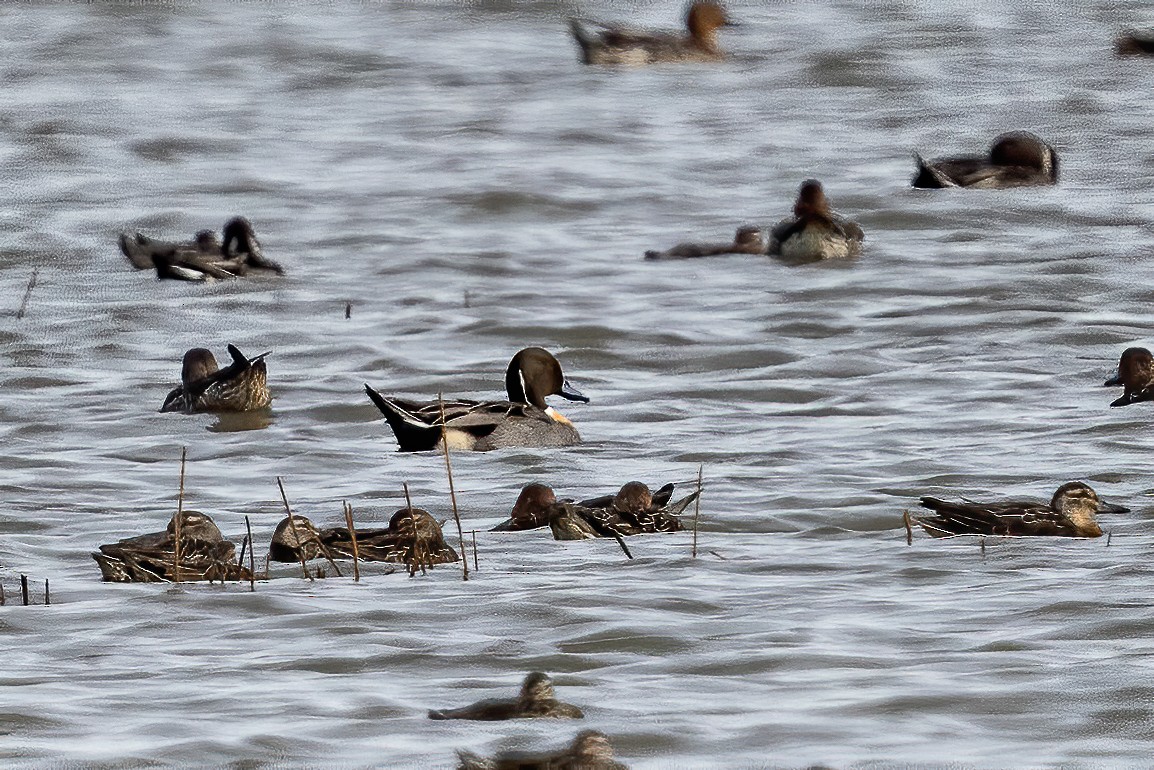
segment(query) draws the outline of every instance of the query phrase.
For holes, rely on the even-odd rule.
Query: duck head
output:
[[[219,238],[215,232],[211,230],[203,230],[196,233],[195,239],[198,251],[205,253],[218,254],[221,252],[221,244]]]
[[[1093,489],[1083,482],[1069,482],[1058,488],[1051,501],[1051,507],[1069,519],[1083,536],[1096,537],[1101,535],[1102,531],[1095,518],[1095,514],[1101,510],[1106,510]],[[1117,505],[1109,508],[1119,508]]]
[[[243,254],[247,254],[258,259],[263,259],[261,247],[250,222],[247,218],[238,216],[231,219],[225,224],[223,231],[223,244],[220,250],[224,257],[231,258]]]
[[[1148,349],[1140,347],[1132,347],[1123,351],[1120,358],[1117,374],[1105,382],[1106,386],[1123,385],[1127,392],[1143,389],[1154,382],[1154,357]]]
[[[536,483],[532,483],[523,487],[511,513],[511,518],[515,525],[524,528],[534,528],[548,524],[548,509],[557,502],[554,491],[547,485]]]
[[[820,181],[814,179],[810,179],[803,182],[800,187],[797,200],[794,207],[794,215],[800,219],[823,219],[828,220],[830,216],[829,204]]]
[[[717,30],[724,26],[734,26],[734,22],[729,19],[722,5],[714,0],[697,0],[689,6],[686,16],[686,25],[690,35],[695,44],[704,49],[713,52],[718,52],[717,39]]]
[[[526,676],[520,692],[520,701],[525,702],[536,702],[555,698],[552,682],[549,676],[540,672],[533,672]]]
[[[990,153],[991,164],[998,166],[1021,167],[1036,169],[1056,181],[1058,176],[1058,156],[1052,147],[1035,134],[1024,131],[1016,131],[1002,134],[995,138]]]
[[[560,365],[554,356],[542,348],[532,347],[520,351],[512,358],[506,373],[506,390],[511,402],[529,404],[547,412],[556,420],[561,416],[545,403],[545,396],[558,395],[571,401],[589,402],[589,398],[570,386],[564,375]]]
[[[209,350],[204,348],[193,348],[186,352],[183,359],[181,378],[184,385],[195,382],[215,373],[220,369],[213,353]]]
[[[652,495],[647,485],[638,481],[631,481],[622,486],[614,499],[613,508],[620,512],[636,514],[644,513],[651,508],[653,501]]]
[[[167,533],[171,536],[175,536],[178,515],[180,519],[180,532],[182,540],[195,539],[212,542],[220,542],[223,537],[218,527],[210,517],[202,513],[189,510],[173,516],[167,527]]]

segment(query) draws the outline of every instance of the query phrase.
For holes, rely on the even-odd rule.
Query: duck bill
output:
[[[1123,386],[1119,372],[1115,371],[1111,377],[1106,380],[1102,386],[1109,387]]]
[[[589,403],[590,399],[576,389],[571,386],[569,382],[565,380],[557,394],[566,399],[585,403]]]
[[[1126,507],[1100,500],[1096,512],[1100,514],[1114,514],[1129,513],[1130,509]]]

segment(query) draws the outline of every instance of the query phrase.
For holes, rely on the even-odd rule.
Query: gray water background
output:
[[[52,580],[54,606],[0,608],[0,759],[6,767],[158,765],[452,767],[454,751],[561,747],[581,728],[603,729],[632,767],[1149,766],[1154,750],[1149,407],[1106,408],[1117,393],[1100,387],[1125,346],[1150,343],[1153,62],[1113,58],[1110,41],[1122,26],[1154,22],[1144,3],[731,2],[741,27],[723,32],[729,63],[620,72],[580,67],[564,21],[571,14],[672,26],[677,2],[428,2],[362,3],[9,4],[0,7],[0,299],[0,579],[11,594],[20,572]],[[478,535],[481,568],[466,584],[452,567],[415,578],[368,569],[363,580],[302,581],[288,565],[256,588],[102,584],[89,554],[98,544],[163,527],[175,510],[180,448],[189,448],[186,500],[238,539],[248,514],[262,544],[282,514],[276,475],[299,512],[331,525],[348,499],[363,526],[385,523],[409,484],[416,504],[450,517],[443,459],[399,453],[361,383],[398,395],[500,397],[504,365],[519,347],[538,344],[555,352],[590,405],[559,404],[586,437],[576,449],[456,455],[453,466],[466,529],[484,530],[504,518],[522,483],[544,480],[574,498],[610,491],[628,479],[692,484],[704,466],[699,559],[686,534],[634,539],[629,562],[613,542],[554,543],[546,532]],[[916,541],[907,548],[900,515],[922,494],[1047,497],[1071,478],[1134,510],[1105,520],[1107,541]],[[776,223],[807,176],[822,179],[835,206],[866,228],[866,252],[855,262],[792,267],[754,256],[646,264],[641,252],[687,239],[724,240],[739,223]],[[219,225],[243,213],[289,277],[194,286],[131,271],[115,247],[121,229],[176,236]],[[187,348],[234,343],[251,355],[271,348],[272,420],[264,430],[235,431],[215,417],[157,414]],[[1022,128],[1044,135],[1062,154],[1062,184],[1052,189],[982,192],[909,190],[913,156],[983,150],[996,132]],[[550,671],[562,698],[586,709],[584,724],[430,722],[424,711],[512,693],[528,670]],[[33,269],[40,271],[24,319],[15,315]]]

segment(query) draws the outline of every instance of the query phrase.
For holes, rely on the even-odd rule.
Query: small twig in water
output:
[[[409,565],[409,577],[415,576],[418,566],[421,571],[422,575],[426,575],[425,561],[421,546],[424,545],[418,533],[414,510],[412,504],[407,482],[403,482],[403,486],[410,523],[413,533],[413,543],[411,551]]]
[[[29,606],[29,600],[28,579],[26,574],[21,574],[21,589],[23,606]]]
[[[907,546],[912,546],[912,537],[911,514],[907,508],[903,513],[903,520],[906,532],[907,542]]]
[[[697,496],[695,500],[695,509],[693,527],[692,552],[692,558],[697,559],[697,545],[698,527],[700,504],[700,497],[702,489],[703,473],[703,464],[699,464],[699,474],[697,482]]]
[[[245,517],[247,536],[249,543],[250,582],[250,592],[255,592],[255,560],[254,556],[255,546],[252,541],[252,533],[250,520],[247,514]]]
[[[479,571],[478,555],[476,534],[476,530],[472,530],[472,543],[474,562],[474,567],[475,571]]]
[[[174,549],[173,576],[174,582],[179,584],[181,580],[180,564],[181,558],[181,531],[183,508],[183,501],[186,461],[187,447],[182,447],[182,451],[178,495],[178,509],[174,521]]]
[[[350,535],[353,559],[354,582],[359,582],[359,552],[356,532],[354,524],[352,509],[351,505],[345,501],[344,506],[346,525]]]
[[[38,275],[38,268],[34,268],[25,292],[17,314],[17,319],[22,319],[25,315],[30,296],[36,284]]]
[[[461,553],[461,558],[463,573],[463,581],[467,581],[469,577],[468,572],[468,562],[465,550],[465,543],[462,526],[455,494],[445,423],[445,412],[443,394],[439,393],[438,398],[441,419],[442,433],[442,443],[454,516],[458,530]]]
[[[48,607],[51,603],[49,585],[49,581],[46,577],[44,588],[44,605]]]
[[[352,306],[351,302],[347,302],[345,310],[345,319],[351,319],[351,314]]]

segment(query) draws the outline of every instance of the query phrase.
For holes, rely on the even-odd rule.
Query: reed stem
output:
[[[254,559],[255,544],[253,543],[251,525],[249,517],[246,514],[245,518],[247,535],[247,539],[249,543],[250,582],[250,592],[255,592],[255,557]]]
[[[17,314],[17,319],[22,319],[25,315],[30,296],[36,284],[38,275],[38,268],[34,268],[19,308]]]
[[[442,443],[453,512],[458,530],[463,574],[463,581],[468,581],[469,577],[468,570],[468,560],[466,554],[466,546],[463,534],[463,530],[457,503],[449,454],[450,455],[445,426],[445,411],[443,394],[439,393],[438,398],[440,410],[442,433]]]
[[[408,564],[410,577],[415,576],[418,565],[423,575],[427,574],[425,567],[423,555],[421,547],[423,544],[417,530],[417,525],[408,487],[407,482],[403,482],[403,486],[410,523],[413,533],[413,542],[411,552],[411,557]]]
[[[174,521],[174,548],[173,579],[178,585],[181,581],[181,535],[183,508],[183,501],[186,465],[187,447],[182,447],[182,452],[179,481],[178,500],[178,509]]]
[[[298,550],[298,554],[304,575],[311,583],[314,579],[307,567],[304,551],[304,544],[300,538],[290,506],[283,485],[282,479],[278,476],[276,478],[283,502]]]
[[[344,508],[346,525],[350,535],[352,550],[353,560],[354,582],[359,582],[359,553],[356,530],[354,524],[352,509],[351,505],[344,501]]]
[[[692,558],[696,560],[697,556],[698,528],[701,492],[703,487],[703,464],[699,464],[699,474],[697,482],[697,496],[695,500],[695,510],[693,524],[692,549]]]

